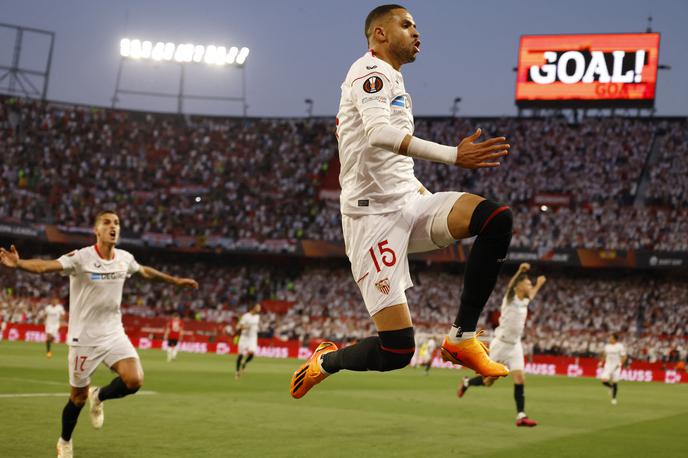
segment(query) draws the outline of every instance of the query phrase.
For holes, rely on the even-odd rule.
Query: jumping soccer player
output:
[[[603,366],[601,377],[602,384],[609,388],[611,393],[611,404],[617,405],[618,383],[621,375],[621,371],[627,360],[627,353],[624,345],[619,342],[618,334],[611,334],[602,354],[600,355],[599,366]]]
[[[137,352],[124,332],[120,310],[124,280],[136,273],[149,280],[157,280],[183,287],[198,288],[197,282],[192,279],[171,276],[149,267],[138,264],[132,255],[126,251],[115,248],[120,234],[120,223],[116,212],[106,211],[96,215],[94,229],[97,244],[71,252],[55,260],[21,259],[13,244],[9,250],[0,247],[0,263],[6,267],[39,274],[53,272],[61,272],[70,275],[70,308],[68,332],[69,357],[68,366],[71,390],[69,399],[62,413],[62,431],[57,443],[57,458],[70,458],[74,455],[71,437],[81,410],[88,397],[92,425],[98,429],[102,427],[104,419],[103,401],[119,398],[138,392],[143,383],[143,372]],[[90,377],[101,362],[119,375],[103,388],[90,387]]]
[[[167,362],[170,362],[176,359],[178,348],[178,344],[181,342],[183,334],[183,323],[178,313],[174,313],[171,319],[166,323],[163,340],[167,342]]]
[[[259,325],[261,308],[261,304],[256,304],[251,310],[245,313],[241,318],[238,324],[240,335],[238,343],[238,354],[236,364],[235,378],[238,379],[244,372],[247,364],[252,360],[257,349],[257,342]]]
[[[523,427],[536,427],[537,422],[528,418],[525,411],[524,383],[525,379],[524,366],[524,353],[521,341],[527,317],[529,303],[533,300],[546,281],[545,276],[539,276],[534,287],[527,275],[530,265],[526,263],[522,263],[516,273],[509,282],[505,296],[502,303],[499,325],[495,331],[495,336],[489,347],[489,353],[491,358],[506,365],[509,369],[514,382],[514,396],[517,411],[516,426]],[[471,379],[465,377],[457,395],[462,398],[470,386],[491,386],[497,378],[477,376]]]
[[[59,302],[55,301],[53,304],[49,304],[44,308],[45,322],[46,348],[46,356],[50,359],[53,355],[51,349],[51,345],[56,339],[59,343],[59,330],[65,311],[63,307]]]
[[[340,199],[344,240],[353,275],[378,333],[339,350],[333,342],[323,342],[311,356],[293,375],[290,390],[293,398],[301,398],[315,385],[328,376],[344,369],[356,371],[388,371],[403,368],[409,364],[415,351],[414,330],[405,291],[412,286],[407,254],[441,249],[460,239],[477,236],[466,265],[465,278],[458,314],[441,347],[442,359],[466,366],[485,376],[507,376],[508,368],[490,360],[486,350],[477,339],[477,321],[493,289],[501,267],[506,258],[512,234],[512,214],[509,207],[472,194],[457,192],[430,193],[414,175],[414,158],[433,161],[469,169],[496,167],[500,158],[509,153],[503,136],[477,143],[481,129],[455,146],[445,146],[415,137],[411,98],[406,91],[400,67],[415,60],[421,45],[413,16],[400,5],[383,5],[372,10],[366,18],[364,29],[369,51],[352,65],[341,87],[341,98],[337,121],[337,132],[341,170],[339,178],[342,189]]]

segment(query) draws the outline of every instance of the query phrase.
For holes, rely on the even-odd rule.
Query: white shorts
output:
[[[238,344],[238,353],[241,354],[246,355],[250,353],[256,353],[258,345],[257,344],[257,339],[244,339],[240,338]]]
[[[512,371],[518,370],[523,372],[524,368],[524,355],[522,345],[520,341],[513,344],[504,341],[498,338],[494,338],[490,343],[489,348],[489,355],[492,360],[505,365]]]
[[[451,239],[438,246],[431,236],[435,215],[447,215],[455,203],[463,194],[458,192],[442,192],[434,194],[426,191],[415,193],[402,210],[389,213],[358,216],[342,216],[343,232],[347,255],[351,263],[352,274],[361,292],[368,312],[372,316],[384,308],[408,302],[404,291],[412,286],[407,255],[411,253],[431,251],[443,248],[451,244]],[[445,216],[445,221],[436,223],[442,228],[444,239],[451,238]]]
[[[602,375],[601,373],[600,379],[610,381],[614,383],[619,382],[621,374],[621,369],[620,365],[612,366],[605,364],[603,368]]]
[[[126,335],[122,335],[104,345],[95,347],[85,346],[70,346],[68,360],[68,366],[70,385],[79,388],[90,385],[91,376],[101,362],[110,368],[118,361],[129,358],[139,358],[136,350]]]
[[[45,330],[46,337],[50,335],[51,336],[57,341],[59,341],[59,327],[46,327]]]

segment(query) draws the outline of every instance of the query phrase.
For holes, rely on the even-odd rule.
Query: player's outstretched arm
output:
[[[524,272],[528,271],[530,268],[530,264],[526,263],[521,263],[518,269],[512,278],[511,278],[507,287],[507,291],[511,290],[515,285],[514,284],[517,278]]]
[[[539,276],[538,278],[537,276],[536,284],[531,288],[529,292],[529,296],[530,300],[533,300],[539,291],[541,287],[545,284],[546,280],[546,276]]]
[[[196,289],[198,288],[198,283],[194,279],[172,276],[157,270],[151,267],[141,265],[141,268],[138,272],[144,279],[161,281],[178,286]]]
[[[12,244],[9,251],[2,247],[0,247],[0,264],[7,268],[14,269],[18,269],[33,273],[39,274],[53,272],[58,272],[63,270],[62,264],[56,260],[29,259],[29,260],[21,259],[15,246]]]

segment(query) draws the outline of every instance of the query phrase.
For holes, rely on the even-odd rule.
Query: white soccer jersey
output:
[[[526,297],[519,299],[515,294],[509,302],[506,296],[504,297],[501,308],[501,314],[499,320],[499,325],[495,332],[496,336],[503,341],[510,343],[516,343],[521,341],[528,313],[528,306],[530,299]]]
[[[618,342],[614,344],[606,344],[604,348],[605,358],[605,365],[613,368],[620,367],[622,358],[626,355],[626,351],[624,345]]]
[[[369,51],[352,65],[341,87],[341,97],[337,120],[337,134],[341,167],[339,179],[342,190],[340,198],[342,215],[355,215],[387,213],[399,210],[408,198],[422,186],[414,174],[414,163],[412,158],[369,145],[367,134],[375,126],[388,124],[412,135],[414,131],[411,98],[405,89],[402,74],[386,62],[376,57]]]
[[[65,315],[65,310],[61,304],[50,304],[45,307],[45,329],[58,329],[60,324],[60,318]]]
[[[74,346],[96,346],[105,344],[109,341],[124,334],[121,317],[121,306],[123,287],[126,278],[139,271],[140,266],[131,254],[123,250],[115,249],[114,260],[105,260],[100,257],[94,246],[89,246],[60,257],[58,261],[62,264],[65,274],[70,275],[70,311],[67,344]]]
[[[240,339],[256,340],[258,336],[258,332],[260,316],[258,314],[254,314],[247,312],[241,318],[239,324],[242,330]]]

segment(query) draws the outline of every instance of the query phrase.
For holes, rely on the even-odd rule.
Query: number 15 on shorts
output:
[[[388,240],[385,240],[377,244],[377,250],[379,253],[379,258],[374,247],[370,247],[369,252],[375,266],[377,272],[381,272],[380,259],[384,265],[384,266],[391,267],[395,265],[397,261],[397,257],[395,252],[391,248],[387,247],[388,243]]]

